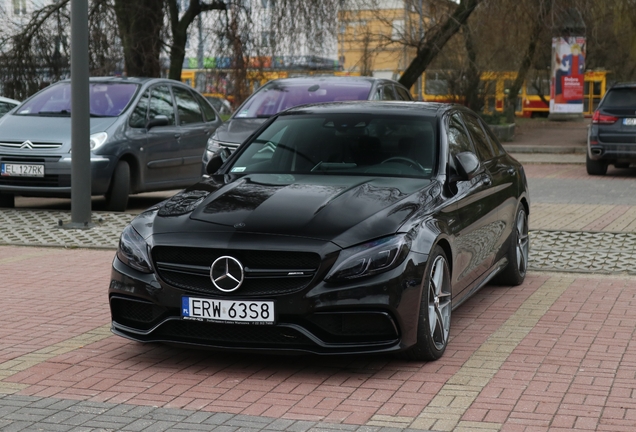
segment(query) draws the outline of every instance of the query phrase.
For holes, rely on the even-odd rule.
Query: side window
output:
[[[449,118],[448,137],[447,135],[450,154],[451,156],[450,160],[452,165],[454,166],[454,156],[462,152],[468,151],[475,152],[467,132],[458,114],[454,114]]]
[[[160,85],[151,89],[151,97],[149,107],[149,118],[153,118],[159,115],[165,115],[169,120],[169,125],[175,125],[175,116],[170,89],[167,85]]]
[[[7,103],[1,102],[0,103],[0,116],[4,115],[14,107],[15,106]]]
[[[146,120],[149,102],[149,91],[145,91],[133,111],[130,117],[129,122],[129,126],[136,128],[144,128],[146,125]]]
[[[408,91],[403,88],[399,86],[395,86],[395,89],[398,96],[398,100],[411,101],[412,99],[409,94]]]
[[[215,121],[217,116],[214,109],[207,100],[198,93],[195,92],[194,95],[197,100],[202,108],[205,117],[205,121],[208,122]]]
[[[479,121],[486,134],[490,141],[492,149],[493,149],[496,156],[501,156],[505,154],[505,151],[497,138],[489,127],[481,120]]]
[[[191,92],[187,89],[175,86],[173,86],[173,90],[176,100],[179,119],[179,124],[182,125],[198,123],[203,123],[203,117],[200,105],[194,98]]]
[[[387,85],[383,87],[382,92],[382,100],[396,100],[393,90],[393,86]]]
[[[476,117],[464,113],[463,116],[466,125],[472,138],[479,157],[481,161],[487,161],[493,159],[495,155],[490,145],[488,137],[481,127]]]

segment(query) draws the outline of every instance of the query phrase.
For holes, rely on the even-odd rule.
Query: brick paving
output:
[[[545,273],[530,273],[521,287],[487,286],[453,313],[451,340],[444,358],[432,363],[410,362],[387,356],[314,357],[310,356],[256,356],[191,350],[156,344],[138,344],[110,334],[106,291],[113,251],[79,249],[71,250],[0,246],[0,265],[7,307],[0,316],[0,394],[0,430],[246,430],[352,430],[377,431],[387,428],[448,431],[628,430],[636,412],[636,346],[632,341],[636,322],[634,280],[627,277]]]

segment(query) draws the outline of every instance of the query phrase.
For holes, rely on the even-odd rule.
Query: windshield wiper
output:
[[[37,114],[41,116],[58,116],[62,115],[63,116],[70,116],[70,112],[71,111],[63,109],[65,110],[55,111],[39,111]]]
[[[112,116],[107,115],[103,115],[94,113],[90,113],[90,116],[95,118],[112,117]]]

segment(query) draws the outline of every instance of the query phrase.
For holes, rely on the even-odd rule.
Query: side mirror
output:
[[[157,126],[166,126],[170,124],[168,117],[164,115],[157,115],[147,121],[146,126],[147,130]]]
[[[460,176],[465,180],[471,180],[475,175],[479,173],[481,166],[478,157],[474,153],[470,152],[463,152],[456,155],[455,158],[457,162],[457,166]]]
[[[222,148],[214,154],[208,162],[206,166],[206,174],[210,175],[214,174],[223,164],[227,160],[230,155],[230,151],[226,148]]]

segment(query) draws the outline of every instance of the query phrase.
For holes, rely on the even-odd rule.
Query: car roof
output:
[[[5,102],[15,104],[17,105],[21,103],[20,101],[13,99],[0,96],[0,102]]]
[[[294,107],[285,111],[280,115],[301,114],[340,114],[355,113],[413,115],[437,116],[446,111],[457,106],[453,104],[430,102],[396,101],[343,101],[341,102],[335,102],[305,105]]]
[[[98,82],[105,83],[126,83],[143,84],[151,82],[169,82],[175,84],[186,85],[182,83],[182,82],[165,78],[138,77],[132,77],[110,76],[104,76],[100,77],[90,77],[89,80],[90,83]],[[60,82],[70,82],[72,79],[66,79]]]
[[[621,83],[617,83],[611,86],[610,91],[611,89],[622,88],[636,88],[636,82],[625,82]]]
[[[388,79],[364,76],[327,76],[319,75],[317,76],[307,76],[299,77],[281,78],[269,81],[284,84],[301,84],[321,82],[332,82],[336,83],[351,82],[368,82],[366,83],[385,82],[402,85],[396,81]]]

